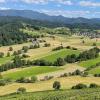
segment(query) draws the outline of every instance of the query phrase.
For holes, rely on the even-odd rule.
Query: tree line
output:
[[[78,56],[74,55],[76,54],[68,55],[64,58],[59,58],[54,62],[53,63],[42,59],[38,60],[34,60],[32,61],[23,59],[23,57],[19,55],[15,55],[15,56],[12,61],[12,62],[7,63],[0,66],[0,72],[6,71],[11,69],[23,67],[23,66],[27,67],[35,65],[36,66],[62,66],[66,64],[67,63],[74,63],[79,61],[83,61],[96,58],[99,56],[100,49],[99,49],[96,47],[95,47],[91,49],[86,51],[81,52]]]

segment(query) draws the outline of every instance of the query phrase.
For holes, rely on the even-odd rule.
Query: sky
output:
[[[22,9],[27,10],[31,10],[40,12],[48,14],[52,16],[55,15],[57,16],[60,15],[67,17],[78,17],[93,18],[100,18],[100,0],[0,0],[0,9],[4,10],[7,9],[15,9],[24,10]]]

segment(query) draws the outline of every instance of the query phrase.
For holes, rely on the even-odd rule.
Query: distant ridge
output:
[[[32,19],[46,21],[56,22],[60,22],[66,24],[82,23],[95,24],[100,24],[100,18],[93,18],[91,19],[79,17],[77,18],[68,18],[60,15],[58,16],[50,16],[46,14],[34,11],[30,10],[16,10],[11,9],[7,10],[0,10],[0,16],[14,16],[27,18]]]

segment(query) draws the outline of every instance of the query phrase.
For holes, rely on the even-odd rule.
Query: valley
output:
[[[36,27],[33,23],[34,21],[33,19],[31,24],[27,18],[28,22],[27,23],[21,19],[19,17],[19,24],[17,21],[16,24],[12,26],[12,22],[8,22],[8,26],[4,25],[1,24],[2,31],[1,29],[0,34],[2,36],[3,42],[1,39],[0,46],[0,96],[0,100],[66,100],[67,96],[69,100],[87,100],[87,92],[89,98],[95,98],[91,95],[92,93],[95,97],[100,98],[100,64],[100,37],[97,37],[93,35],[89,36],[85,34],[79,35],[81,34],[75,34],[76,32],[77,31],[71,32],[71,29],[64,27],[58,27],[54,28],[48,27],[43,27],[41,24],[40,27],[38,23],[37,23]],[[78,84],[83,84],[87,85],[87,89],[77,90],[72,90],[73,85],[74,86]],[[58,90],[54,90],[53,86],[54,82],[60,82],[61,86],[62,87]],[[17,93],[20,88],[24,88],[27,92],[21,94]],[[98,87],[95,89],[90,89],[89,86],[91,84],[96,84]],[[4,40],[8,35],[9,37],[8,41]],[[62,99],[58,99],[59,95],[63,98]],[[11,34],[16,33],[15,37]],[[44,99],[48,96],[49,95],[48,99]],[[78,31],[78,33],[81,33],[82,29],[81,31]],[[13,30],[16,28],[17,26],[17,30]],[[4,36],[2,35],[3,33],[1,32],[4,32]],[[78,94],[80,93],[78,92],[82,93],[84,94]],[[12,30],[9,29],[12,28]],[[34,99],[31,98],[36,98]],[[56,99],[53,98],[58,98]]]

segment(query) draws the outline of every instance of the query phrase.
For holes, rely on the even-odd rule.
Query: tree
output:
[[[73,89],[82,89],[87,88],[87,85],[79,83],[79,84],[76,85],[71,88]]]
[[[60,82],[56,81],[53,83],[53,87],[55,90],[59,90],[61,87],[61,86]]]
[[[10,57],[10,52],[7,52],[7,57]]]
[[[11,47],[9,47],[9,51],[13,51],[13,48]]]
[[[93,83],[91,83],[89,87],[90,88],[95,88],[99,87],[97,84]]]
[[[37,81],[37,77],[36,76],[32,76],[31,78],[31,82],[34,83]]]
[[[23,46],[22,50],[26,53],[28,51],[29,47],[27,46]]]
[[[0,58],[3,58],[4,57],[4,53],[2,52],[0,52]]]
[[[22,87],[21,87],[17,89],[17,93],[26,93],[26,88]]]
[[[65,65],[65,62],[63,58],[58,58],[56,62],[53,64],[57,66],[61,66]]]

